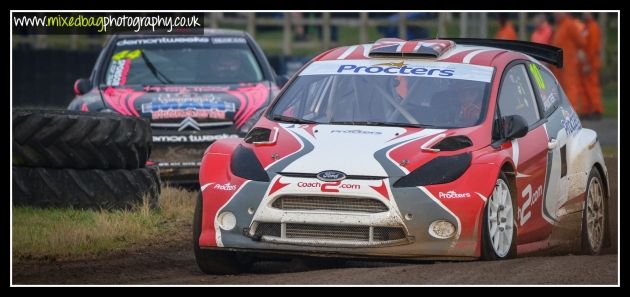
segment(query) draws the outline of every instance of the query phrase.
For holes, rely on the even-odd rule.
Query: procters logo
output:
[[[364,74],[397,74],[412,75],[423,76],[446,77],[450,77],[455,74],[455,70],[453,69],[428,68],[422,67],[409,67],[406,65],[402,65],[402,67],[395,67],[399,65],[394,65],[391,67],[383,67],[376,65],[368,67],[366,66],[360,66],[348,64],[339,66],[337,73],[348,73],[350,72]]]
[[[236,190],[237,186],[229,183],[224,183],[226,184],[215,184],[213,188],[213,189],[217,190],[226,191],[232,191]]]
[[[439,192],[439,198],[444,199],[454,199],[469,198],[471,197],[470,193],[456,193],[455,191],[451,190],[451,191],[444,193],[446,192]]]
[[[346,178],[346,176],[343,172],[332,170],[326,170],[328,171],[323,171],[319,173],[318,173],[316,177],[320,180],[325,181],[340,181]]]

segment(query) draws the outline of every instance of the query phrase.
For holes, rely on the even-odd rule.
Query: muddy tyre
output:
[[[201,249],[199,243],[199,239],[201,231],[203,203],[201,195],[199,193],[197,200],[196,206],[193,219],[193,233],[192,240],[195,258],[198,266],[203,273],[213,275],[231,275],[238,274],[244,271],[252,262],[235,252],[217,250]]]
[[[160,182],[157,170],[150,167],[131,170],[103,170],[93,169],[87,170],[65,169],[37,168],[12,166],[13,182],[13,206],[50,207],[70,207],[80,209],[129,209],[143,202],[145,198],[151,207],[157,207],[160,190]]]
[[[144,167],[150,154],[152,137],[150,125],[146,120],[140,118],[124,116],[112,113],[103,113],[62,110],[48,110],[14,109],[12,118],[13,124],[13,165],[18,166],[58,168],[89,169],[135,169]]]

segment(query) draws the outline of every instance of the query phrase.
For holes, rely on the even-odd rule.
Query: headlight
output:
[[[242,178],[255,181],[269,182],[270,181],[269,177],[257,158],[255,154],[252,150],[241,145],[239,145],[232,154],[230,167],[233,174]]]
[[[233,229],[236,225],[236,219],[234,214],[228,211],[229,212],[224,212],[219,215],[217,219],[219,227],[224,230],[228,231]]]
[[[458,178],[467,170],[470,165],[472,157],[470,152],[460,154],[451,156],[439,156],[411,172],[394,183],[393,187],[413,187],[436,184],[441,184],[451,182]]]
[[[456,227],[450,222],[443,220],[438,220],[431,223],[428,231],[430,235],[436,238],[442,239],[446,239],[452,237],[456,232]]]

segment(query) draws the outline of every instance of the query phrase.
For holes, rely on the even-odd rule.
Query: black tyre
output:
[[[157,170],[153,168],[143,168],[132,170],[100,170],[96,169],[90,170],[60,169],[21,167],[14,166],[12,170],[13,174],[13,204],[17,206],[48,207],[70,207],[82,209],[128,209],[142,202],[145,196],[151,207],[157,206],[160,190],[160,182]]]
[[[597,255],[601,253],[602,249],[605,245],[606,236],[608,231],[607,216],[607,196],[604,183],[598,170],[594,167],[590,172],[587,183],[582,221],[581,242],[582,252],[591,255]]]
[[[482,260],[498,260],[516,257],[517,229],[515,200],[516,201],[514,193],[505,174],[502,171],[496,182],[492,195],[489,197],[484,210],[483,223],[481,253]]]
[[[198,196],[193,219],[193,232],[192,241],[196,262],[201,271],[206,274],[217,275],[238,274],[245,270],[250,263],[236,253],[228,251],[209,250],[201,249],[199,245],[199,238],[201,233],[202,215],[202,199],[201,192]]]
[[[18,166],[60,168],[87,169],[130,169],[143,168],[150,154],[152,137],[150,125],[145,119],[123,116],[111,113],[103,113],[62,110],[46,110],[14,109],[13,114],[13,165]]]

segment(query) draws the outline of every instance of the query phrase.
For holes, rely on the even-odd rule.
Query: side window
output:
[[[508,70],[503,79],[498,102],[501,116],[516,115],[522,116],[530,126],[540,119],[538,108],[530,81],[524,65],[520,64]]]
[[[553,75],[543,68],[536,64],[533,63],[528,66],[531,74],[535,81],[534,85],[542,101],[544,114],[547,115],[554,110],[558,106],[561,97],[561,93],[558,85]]]

